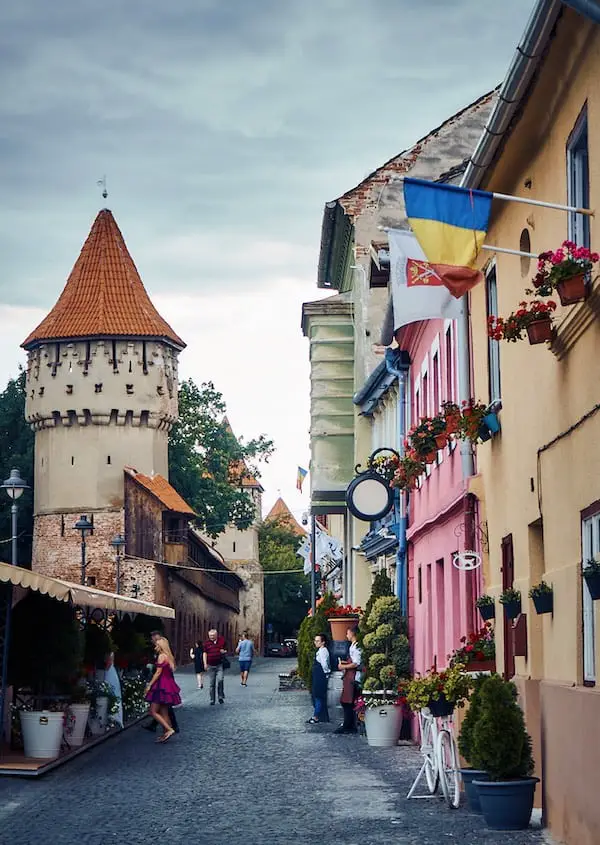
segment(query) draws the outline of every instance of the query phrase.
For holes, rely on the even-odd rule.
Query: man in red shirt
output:
[[[224,705],[224,681],[223,658],[226,654],[225,639],[219,635],[216,629],[211,629],[208,633],[209,639],[204,642],[204,664],[207,675],[208,674],[210,697],[210,704],[215,706],[215,686],[217,688],[219,703]]]

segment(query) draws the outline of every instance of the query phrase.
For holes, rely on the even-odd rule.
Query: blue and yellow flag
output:
[[[308,470],[298,467],[297,476],[297,481],[296,485],[297,489],[301,492],[302,491],[302,487],[304,480],[308,474]]]
[[[482,273],[474,269],[475,261],[484,241],[487,232],[493,195],[488,192],[404,177],[404,195],[406,214],[411,227],[428,261],[441,278],[443,283],[455,297],[459,298],[482,279]]]

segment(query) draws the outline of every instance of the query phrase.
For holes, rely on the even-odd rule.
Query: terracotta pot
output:
[[[347,628],[356,626],[359,619],[358,615],[348,615],[346,616],[329,616],[328,621],[331,629],[332,641],[346,641]]]
[[[438,449],[443,449],[447,446],[448,442],[448,436],[445,434],[436,435],[435,439]]]
[[[428,453],[424,456],[423,460],[427,463],[434,463],[437,459],[437,450]]]
[[[588,291],[585,282],[585,273],[580,273],[562,281],[555,285],[562,305],[571,305],[586,299]]]
[[[496,670],[496,664],[495,660],[491,659],[489,660],[471,661],[465,665],[465,672],[486,672],[484,671],[495,672]]]
[[[543,343],[552,340],[552,322],[550,317],[543,317],[529,324],[526,328],[530,344],[534,345]]]

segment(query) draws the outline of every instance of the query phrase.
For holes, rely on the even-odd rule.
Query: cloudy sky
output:
[[[502,80],[526,22],[533,0],[228,0],[103,0],[20,0],[0,7],[0,385],[17,372],[20,342],[55,302],[96,214],[104,203],[96,181],[107,174],[109,201],[148,290],[159,309],[189,345],[181,357],[182,374],[200,382],[211,378],[226,397],[234,430],[248,437],[263,431],[273,438],[279,451],[263,473],[268,508],[280,492],[298,517],[309,500],[294,490],[297,464],[308,466],[309,389],[308,346],[300,331],[300,303],[320,297],[315,281],[323,204],[357,184],[365,175]]]

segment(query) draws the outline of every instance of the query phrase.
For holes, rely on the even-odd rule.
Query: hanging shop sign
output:
[[[367,462],[367,469],[360,472],[360,464],[355,467],[356,476],[350,483],[346,492],[346,504],[351,514],[362,521],[371,522],[382,518],[391,511],[394,501],[394,491],[390,486],[389,481],[378,467],[384,462],[383,453],[390,453],[398,457],[398,453],[394,450],[389,448],[381,448],[374,451],[370,456]]]

